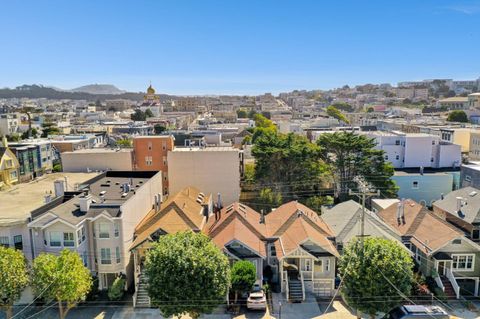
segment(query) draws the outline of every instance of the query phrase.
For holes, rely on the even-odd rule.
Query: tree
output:
[[[59,128],[52,122],[46,122],[42,124],[42,132],[41,137],[45,138],[49,136],[50,135],[58,135],[60,132]]]
[[[128,148],[132,147],[132,140],[130,139],[121,139],[116,142],[117,146],[121,148]]]
[[[154,117],[154,115],[151,110],[152,109],[146,109],[145,113],[144,111],[145,117],[145,118]]]
[[[232,289],[235,293],[235,299],[234,303],[236,304],[238,299],[238,294],[242,294],[246,292],[250,291],[255,282],[256,278],[256,269],[254,265],[249,261],[238,261],[233,264],[231,271],[231,281]]]
[[[156,135],[160,135],[161,134],[165,131],[166,131],[166,127],[164,125],[160,124],[155,124],[154,127],[154,131]]]
[[[392,164],[384,161],[384,151],[375,149],[376,144],[375,140],[362,135],[351,132],[337,132],[321,134],[316,143],[321,147],[320,157],[329,165],[333,173],[333,177],[336,183],[338,195],[341,201],[348,199],[348,189],[357,187],[354,178],[358,176],[362,178],[373,186],[381,191],[382,195],[388,198],[396,197],[397,187],[390,177],[394,175],[394,170]]]
[[[407,250],[395,241],[378,238],[365,238],[363,253],[361,247],[361,239],[356,238],[346,246],[339,262],[339,272],[343,282],[341,292],[348,305],[374,318],[377,312],[387,312],[397,305],[401,304],[404,299],[401,294],[408,296],[411,294],[413,275],[413,261]]]
[[[89,270],[85,267],[81,258],[76,252],[64,248],[58,256],[50,254],[41,254],[33,261],[33,273],[32,282],[35,295],[39,296],[48,301],[54,300],[58,302],[59,312],[60,319],[64,319],[67,315],[68,311],[77,305],[77,303],[85,299],[91,288],[92,284],[92,278]]]
[[[345,123],[349,123],[348,119],[345,116],[342,112],[335,107],[331,105],[327,107],[326,112],[329,116],[334,118]]]
[[[262,209],[265,208],[268,214],[272,209],[281,205],[282,203],[282,197],[281,193],[277,192],[275,192],[270,188],[263,188],[260,192],[259,196],[259,200],[262,206]]]
[[[28,276],[27,265],[24,255],[21,251],[11,248],[6,248],[0,244],[0,308],[5,311],[7,319],[12,317],[14,302],[20,298],[22,292],[29,282]]]
[[[374,112],[374,108],[370,106],[370,107],[367,108],[367,113],[370,113]]]
[[[119,300],[123,297],[125,285],[125,279],[120,276],[116,278],[111,286],[108,290],[108,298],[111,300],[115,301]]]
[[[467,123],[468,121],[468,117],[466,113],[462,110],[454,110],[450,112],[448,116],[447,121],[454,122],[462,122]]]
[[[209,313],[224,301],[230,284],[230,270],[228,259],[206,235],[189,231],[161,236],[157,242],[152,244],[152,248],[147,252],[145,266],[147,275],[149,279],[148,292],[153,304],[159,308],[163,316],[169,317],[174,315],[178,316],[187,313],[193,318],[198,318],[201,313]]]
[[[21,139],[27,139],[31,137],[36,138],[37,138],[38,134],[38,132],[36,128],[32,128],[30,132],[31,134],[29,137],[29,131],[23,132],[21,136]]]
[[[252,153],[255,158],[255,179],[258,185],[259,189],[266,188],[271,188],[273,193],[280,193],[286,201],[308,197],[319,194],[320,189],[324,188],[330,179],[330,174],[328,170],[328,166],[320,159],[321,147],[309,141],[306,137],[291,133],[289,134],[283,134],[272,131],[266,131],[257,137],[252,148]]]
[[[354,107],[351,105],[345,102],[336,102],[332,104],[332,106],[339,110],[346,112],[352,112],[354,111]]]
[[[240,118],[247,118],[248,115],[246,111],[242,109],[238,109],[240,110],[237,110],[237,117]]]
[[[305,205],[313,210],[319,215],[321,214],[321,210],[322,206],[327,205],[333,205],[334,201],[333,197],[329,196],[314,196],[307,198],[305,202]]]
[[[254,109],[251,109],[248,114],[248,118],[253,119],[254,119],[254,118],[257,113]]]
[[[145,113],[146,112],[141,111],[140,109],[136,109],[132,115],[131,114],[131,119],[134,121],[145,121],[147,117]]]

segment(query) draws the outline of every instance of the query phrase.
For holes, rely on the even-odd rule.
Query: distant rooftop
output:
[[[47,174],[29,183],[24,183],[18,184],[6,190],[0,191],[0,201],[1,205],[0,214],[0,225],[7,223],[12,223],[24,221],[29,217],[31,211],[43,205],[45,201],[44,195],[52,193],[54,198],[54,181],[67,179],[68,186],[67,190],[73,191],[75,184],[80,184],[98,175],[98,173],[53,173]]]
[[[200,151],[209,151],[213,152],[226,151],[237,151],[238,153],[238,149],[228,146],[221,146],[219,147],[207,147],[203,148],[199,147],[174,147],[176,148],[172,151],[175,152],[181,152]]]
[[[64,152],[64,154],[74,153],[76,154],[80,153],[82,154],[89,153],[93,154],[104,153],[116,153],[131,152],[134,150],[131,148],[122,148],[118,149],[112,148],[92,148],[90,149],[82,149],[69,152]]]

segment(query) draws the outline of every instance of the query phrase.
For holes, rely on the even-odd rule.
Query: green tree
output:
[[[275,192],[270,188],[264,188],[260,191],[259,195],[259,199],[261,206],[262,209],[266,209],[267,213],[271,211],[272,209],[281,205],[282,203],[282,197],[281,193],[277,192]]]
[[[111,300],[116,301],[121,300],[122,296],[123,297],[125,285],[125,279],[121,277],[117,277],[109,288],[108,291],[108,298]]]
[[[295,199],[299,199],[319,194],[319,190],[325,187],[330,180],[328,167],[324,162],[320,160],[321,147],[309,141],[306,137],[291,133],[289,134],[281,134],[274,131],[267,131],[257,137],[252,148],[252,153],[255,158],[255,179],[259,188],[272,188],[273,192],[280,193],[286,201]]]
[[[52,122],[46,122],[42,124],[42,132],[41,137],[45,138],[49,136],[50,135],[56,135],[60,134],[60,131],[58,127]]]
[[[348,198],[348,189],[357,187],[354,178],[358,176],[365,180],[373,186],[381,191],[382,195],[390,198],[395,197],[398,189],[391,177],[395,174],[392,164],[384,160],[384,151],[375,149],[376,144],[375,140],[362,135],[351,132],[336,132],[321,134],[316,143],[322,148],[320,155],[323,160],[330,165],[337,186],[338,196],[342,202]]]
[[[192,318],[198,318],[201,313],[209,313],[224,301],[230,284],[230,268],[227,258],[206,235],[189,231],[161,236],[147,253],[145,266],[147,275],[149,279],[148,292],[154,305],[158,306],[163,316],[168,317],[175,315],[177,316],[188,313]]]
[[[38,132],[36,128],[32,128],[30,132],[31,132],[31,134],[29,137],[29,132],[27,131],[22,133],[21,138],[22,139],[28,139],[30,137],[37,138],[38,136]]]
[[[469,123],[467,114],[462,110],[454,110],[450,112],[448,116],[447,121],[454,122],[462,122],[467,123],[468,121]]]
[[[121,148],[128,148],[132,147],[132,140],[130,139],[121,139],[116,142],[117,146]]]
[[[132,115],[131,114],[131,119],[134,121],[145,121],[147,117],[145,112],[141,111],[140,109],[136,109]]]
[[[370,106],[370,107],[367,108],[367,113],[370,113],[374,112],[374,108]]]
[[[245,165],[244,176],[244,180],[246,183],[253,184],[255,181],[255,164],[253,163],[248,163],[246,164]]]
[[[334,106],[332,105],[331,105],[327,107],[326,112],[329,116],[334,118],[345,123],[349,123],[348,119],[347,119],[343,113]]]
[[[237,117],[240,118],[247,118],[248,116],[247,112],[243,109],[239,109],[238,111],[237,109]]]
[[[12,317],[14,302],[20,298],[22,292],[29,282],[26,260],[22,252],[12,248],[6,248],[0,244],[0,309],[5,310],[6,318],[8,319]]]
[[[250,291],[256,280],[256,269],[254,265],[249,261],[238,261],[233,264],[231,271],[231,281],[232,289],[235,293],[235,299],[234,303],[236,304],[238,299],[238,295]]]
[[[254,109],[251,109],[248,114],[248,118],[253,119],[254,119],[254,118],[257,113]]]
[[[365,238],[363,252],[361,246],[361,240],[356,238],[346,246],[339,262],[339,273],[343,281],[341,292],[345,300],[349,306],[371,316],[373,319],[378,312],[387,312],[404,301],[404,298],[400,295],[408,296],[411,294],[413,275],[413,262],[411,257],[405,248],[400,246],[397,242],[379,238]],[[377,297],[382,295],[382,299]]]
[[[345,102],[336,102],[332,104],[332,106],[339,110],[346,112],[352,112],[354,111],[354,107],[351,105]]]
[[[325,205],[331,205],[335,202],[334,201],[333,197],[329,196],[314,196],[307,198],[305,201],[305,205],[313,210],[319,215],[321,214],[321,207]]]
[[[145,117],[145,118],[154,117],[154,115],[150,109],[146,109],[145,113],[144,111]]]
[[[261,114],[255,114],[254,117],[255,124],[255,128],[253,132],[252,141],[253,142],[255,142],[258,137],[263,135],[275,133],[277,132],[277,128],[273,122],[274,121],[272,121]]]
[[[161,134],[165,131],[166,131],[166,127],[164,125],[160,124],[155,124],[154,127],[154,131],[156,135],[160,135]]]
[[[58,256],[50,254],[41,254],[33,261],[33,275],[32,280],[34,292],[36,296],[41,296],[44,300],[58,302],[59,312],[60,319],[64,319],[67,315],[68,311],[77,305],[77,303],[85,299],[91,288],[92,284],[92,278],[89,270],[84,266],[83,261],[77,253],[64,248]]]

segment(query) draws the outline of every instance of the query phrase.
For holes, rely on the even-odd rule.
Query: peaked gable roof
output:
[[[433,206],[439,208],[460,219],[461,219],[470,224],[480,220],[480,190],[473,187],[466,187],[453,191],[445,195],[443,199],[438,200],[433,203]],[[458,211],[457,197],[462,197],[462,203],[460,213]]]
[[[401,236],[410,237],[413,244],[427,255],[441,248],[454,239],[464,237],[464,234],[426,209],[426,208],[412,200],[404,200],[404,218],[398,221],[397,216],[398,204],[394,204],[379,212],[380,218],[393,227]]]

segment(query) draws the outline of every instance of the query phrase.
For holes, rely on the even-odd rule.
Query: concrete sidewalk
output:
[[[309,294],[306,296],[306,300],[301,303],[291,303],[286,300],[284,296],[280,293],[272,293],[272,299],[273,307],[271,315],[276,318],[287,319],[309,319],[319,317],[322,313],[314,296]],[[280,302],[281,304],[281,310],[280,307]]]

